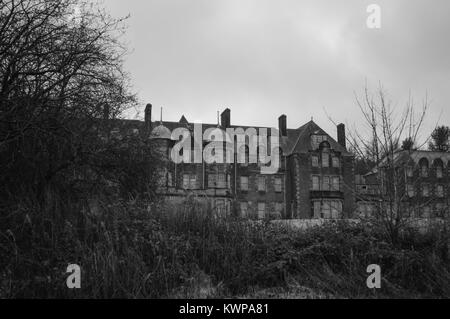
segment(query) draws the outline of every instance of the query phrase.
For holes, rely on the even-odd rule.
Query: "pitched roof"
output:
[[[312,144],[311,139],[311,135],[323,135],[327,136],[327,140],[330,144],[331,148],[345,156],[351,156],[351,154],[341,145],[313,121],[311,121],[297,129],[298,137],[292,150],[291,153],[297,153],[301,154],[303,153],[307,153],[314,150]]]
[[[314,122],[310,121],[297,129],[287,129],[287,136],[280,139],[280,146],[283,151],[284,155],[291,155],[297,153],[301,154],[303,153],[307,153],[314,150],[311,141],[311,135],[315,134],[327,136],[327,140],[330,144],[331,148],[345,156],[351,156],[351,154],[334,139]],[[162,122],[153,122],[152,127],[153,129],[159,125],[163,125],[171,131],[173,131],[178,128],[183,127],[192,130],[195,124],[201,124],[202,126],[203,133],[210,129],[218,128],[218,124],[198,123],[189,123],[184,115],[179,122],[164,121]],[[122,124],[119,126],[133,127],[141,129],[141,132],[144,127],[145,122],[133,120],[117,120]],[[249,126],[232,125],[231,128],[235,129],[240,128],[246,130],[253,127]],[[254,127],[256,129],[267,129],[270,136],[270,127]]]

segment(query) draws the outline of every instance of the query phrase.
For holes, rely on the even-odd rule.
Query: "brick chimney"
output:
[[[221,115],[221,124],[222,128],[230,128],[231,126],[231,113],[230,109],[227,108]]]
[[[285,115],[283,115],[279,117],[279,130],[282,137],[287,137],[287,116]]]
[[[145,127],[149,130],[151,129],[152,123],[152,106],[151,104],[147,104],[145,110]]]
[[[337,131],[338,143],[346,149],[346,129],[344,124],[339,124],[337,127]]]

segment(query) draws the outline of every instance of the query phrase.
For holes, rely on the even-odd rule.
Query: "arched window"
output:
[[[442,160],[438,158],[434,160],[433,165],[435,169],[437,179],[438,178],[443,178],[443,169],[444,165]]]
[[[422,158],[419,162],[420,172],[421,177],[428,177],[429,163],[427,159],[426,158]]]

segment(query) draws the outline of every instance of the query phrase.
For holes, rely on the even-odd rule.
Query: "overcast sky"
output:
[[[210,122],[215,123],[217,111],[229,107],[232,112],[232,123],[237,125],[276,126],[278,117],[283,113],[288,116],[288,126],[295,129],[313,118],[318,124],[335,136],[335,129],[327,118],[325,111],[336,121],[351,125],[361,122],[362,118],[355,103],[354,92],[361,93],[366,80],[371,88],[377,88],[379,81],[386,88],[394,105],[404,107],[410,90],[418,105],[428,91],[431,102],[425,134],[439,121],[450,126],[450,0],[370,0],[327,1],[307,0],[107,0],[103,3],[115,17],[131,14],[126,41],[132,51],[125,64],[132,77],[134,86],[142,103],[152,103],[155,109],[154,116],[159,118],[159,107],[164,106],[164,120],[178,121],[183,113],[189,121]],[[372,3],[380,4],[382,11],[382,27],[378,30],[366,28],[367,6]]]

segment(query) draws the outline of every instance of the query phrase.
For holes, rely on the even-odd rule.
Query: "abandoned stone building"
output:
[[[395,167],[398,178],[393,182],[398,190],[398,198],[397,202],[400,202],[400,209],[410,218],[425,218],[442,217],[449,213],[450,185],[450,153],[446,152],[437,152],[417,150],[411,151],[396,151],[393,160],[394,165],[390,165],[390,167]],[[386,189],[389,183],[389,175],[387,177],[383,163],[364,176],[357,176],[356,180],[357,198],[357,213],[366,216],[372,216],[377,214],[380,209],[380,205],[389,201],[384,199],[386,196]]]
[[[170,158],[171,151],[176,142],[172,137],[173,130],[182,127],[193,132],[194,123],[190,123],[184,115],[179,122],[156,121],[152,120],[152,106],[148,104],[145,111],[145,125],[151,133],[150,138],[165,159],[165,167],[161,172],[159,192],[166,200],[175,203],[182,201],[189,196],[193,196],[210,204],[216,213],[220,215],[234,214],[248,219],[307,219],[318,218],[329,219],[350,218],[355,210],[354,157],[346,150],[346,137],[345,126],[341,123],[337,128],[337,141],[323,130],[313,120],[295,129],[288,129],[286,114],[279,117],[280,167],[275,174],[261,174],[262,163],[252,163],[247,157],[245,163],[221,164],[207,164],[203,159],[201,163],[187,163],[175,164]],[[241,128],[245,131],[249,126],[232,125],[231,120],[231,111],[227,109],[221,114],[219,123],[213,124],[202,123],[202,130],[225,130],[229,128]],[[204,147],[193,143],[193,150]],[[205,139],[203,144],[209,142]],[[248,149],[244,149],[247,155]]]

